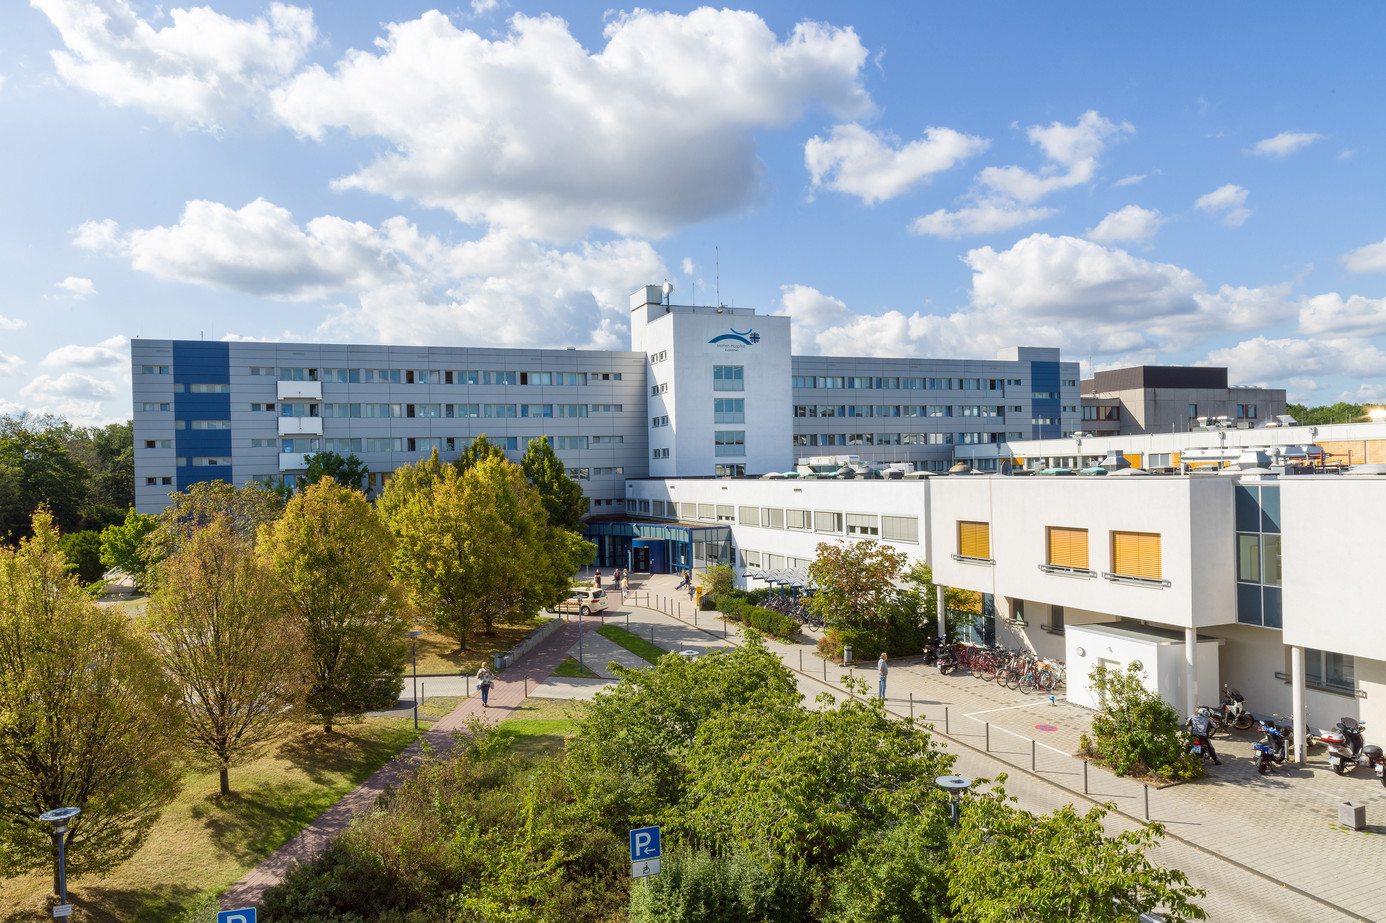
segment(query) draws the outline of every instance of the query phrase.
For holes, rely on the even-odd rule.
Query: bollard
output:
[[[985,748],[986,752],[989,752],[990,730],[989,722],[984,722],[985,744]]]
[[[803,651],[801,647],[798,653],[799,653],[799,672],[803,673]]]
[[[827,663],[826,658],[823,661],[823,678],[825,682],[827,679]]]
[[[654,630],[655,632],[654,626],[650,626],[650,640],[651,644],[654,644]]]
[[[945,709],[945,733],[947,736],[950,732],[949,723],[949,708],[946,704]]]
[[[1082,760],[1083,770],[1083,792],[1085,795],[1089,793],[1088,776],[1088,760]]]
[[[627,610],[626,615],[626,627],[625,625],[627,632],[629,629],[629,613]]]
[[[1032,747],[1031,746],[1032,754],[1032,772],[1036,772],[1037,760],[1037,747],[1036,742],[1033,738],[1031,741]]]
[[[525,696],[526,700],[529,696],[528,685],[528,678],[527,675],[524,679]]]
[[[1148,784],[1143,784],[1144,794],[1144,804],[1145,818],[1148,822],[1150,820],[1149,797],[1149,791],[1150,789]]]
[[[910,720],[912,724],[914,721],[914,708],[913,695],[912,690],[909,694],[909,698]]]
[[[694,619],[695,627],[699,626],[698,625],[698,608],[695,606],[693,613],[694,615]]]

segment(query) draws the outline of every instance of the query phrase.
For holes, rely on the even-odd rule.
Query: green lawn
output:
[[[435,696],[426,698],[419,704],[419,718],[439,719],[451,712],[463,699],[459,696]]]
[[[327,736],[315,728],[289,734],[259,760],[231,770],[232,795],[220,799],[216,772],[189,772],[183,790],[155,824],[143,848],[128,861],[104,877],[69,880],[69,898],[83,920],[98,923],[165,923],[208,894],[228,887],[415,739],[412,721],[397,719],[368,719]],[[22,876],[0,882],[0,921],[50,920],[46,907],[52,874]]]
[[[598,678],[598,674],[583,666],[574,658],[568,656],[551,675],[562,677],[589,678]]]
[[[581,714],[582,703],[567,700],[545,699],[528,699],[498,726],[497,732],[510,740],[515,751],[528,756],[534,756],[558,751],[564,746],[565,740],[576,733],[576,717]]]
[[[617,644],[645,660],[652,663],[664,656],[668,651],[635,634],[615,625],[602,625],[597,630],[598,634]]]

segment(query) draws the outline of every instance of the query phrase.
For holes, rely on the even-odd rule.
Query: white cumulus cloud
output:
[[[124,335],[115,335],[94,345],[86,345],[70,344],[50,351],[39,364],[46,367],[128,370],[130,360],[129,341]]]
[[[1097,173],[1100,156],[1112,141],[1135,131],[1130,122],[1116,123],[1089,109],[1073,125],[1054,121],[1046,126],[1032,126],[1026,130],[1029,141],[1041,150],[1047,162],[1040,170],[1033,171],[1017,165],[984,168],[978,175],[967,204],[957,210],[941,209],[916,219],[909,227],[916,234],[955,238],[966,235],[997,232],[1048,217],[1055,213],[1053,209],[1035,206],[1039,200],[1055,192],[1092,182]]]
[[[175,123],[212,129],[245,113],[264,113],[268,107],[268,93],[298,69],[316,36],[312,10],[271,2],[267,15],[251,20],[234,19],[205,7],[169,10],[170,25],[156,30],[124,0],[31,0],[31,4],[46,14],[61,35],[66,49],[50,53],[60,77],[70,84],[121,106],[138,107]]]
[[[16,330],[21,329],[27,325],[27,322],[21,319],[10,318],[0,314],[0,330]]]
[[[106,402],[124,397],[128,409],[128,393],[114,383],[76,372],[65,372],[55,377],[44,374],[35,377],[20,389],[19,394],[27,403],[27,409],[37,413],[50,413],[60,416],[77,425],[97,425],[111,422],[113,418],[106,408]]]
[[[1287,131],[1259,141],[1249,149],[1246,153],[1261,156],[1286,157],[1302,148],[1322,139],[1323,135],[1315,133],[1300,133]]]
[[[1372,343],[1353,338],[1304,339],[1300,338],[1270,338],[1259,336],[1226,348],[1209,352],[1208,362],[1228,367],[1230,380],[1266,385],[1311,375],[1373,378],[1386,376],[1386,354]]]
[[[947,170],[963,160],[982,152],[990,145],[988,140],[946,128],[928,127],[920,139],[901,145],[898,138],[888,133],[874,133],[855,122],[835,126],[828,137],[815,136],[805,143],[805,162],[813,184],[857,196],[869,205],[898,196],[933,174]]]
[[[0,352],[0,377],[6,377],[13,376],[24,363],[23,359],[19,357]]]
[[[1386,271],[1386,239],[1381,242],[1367,245],[1348,252],[1343,258],[1345,267],[1348,271],[1356,273]]]
[[[1353,335],[1374,336],[1386,333],[1386,298],[1373,299],[1354,294],[1345,298],[1337,293],[1326,293],[1303,299],[1301,305],[1299,319],[1299,332],[1310,335]]]
[[[351,50],[330,70],[311,66],[275,92],[276,111],[284,123],[305,136],[321,140],[333,129],[383,140],[390,150],[335,185],[443,207],[465,222],[481,222],[545,239],[572,238],[595,226],[625,234],[660,235],[694,221],[751,207],[759,200],[763,167],[755,154],[754,133],[791,124],[812,104],[851,119],[874,110],[859,76],[867,52],[854,31],[802,21],[782,40],[756,14],[703,7],[684,15],[637,10],[614,17],[605,27],[606,46],[593,54],[581,46],[558,17],[514,15],[507,33],[492,40],[456,27],[442,13],[430,12],[413,21],[390,24],[375,53]]]
[[[94,284],[90,279],[79,277],[67,277],[56,284],[56,287],[80,298],[97,294]]]
[[[1135,205],[1128,205],[1117,211],[1108,214],[1096,227],[1089,229],[1085,236],[1090,240],[1101,244],[1118,243],[1147,243],[1153,238],[1159,227],[1168,221],[1158,210],[1148,210]]]
[[[1223,223],[1229,226],[1239,226],[1245,222],[1252,212],[1244,206],[1249,193],[1245,188],[1234,184],[1225,184],[1217,189],[1198,198],[1194,204],[1196,208],[1212,215],[1219,216]]]

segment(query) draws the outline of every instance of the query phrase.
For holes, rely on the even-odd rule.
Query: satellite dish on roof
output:
[[[665,303],[669,303],[670,297],[675,288],[674,284],[670,281],[665,281],[662,287],[662,291]]]

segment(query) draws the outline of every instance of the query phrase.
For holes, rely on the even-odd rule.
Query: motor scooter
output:
[[[1273,720],[1258,720],[1258,728],[1264,735],[1263,739],[1253,747],[1255,754],[1255,766],[1258,773],[1266,774],[1273,765],[1283,764],[1288,758],[1289,747],[1288,739],[1292,733],[1290,729],[1276,724]],[[1275,714],[1272,718],[1284,718]]]
[[[959,660],[955,644],[945,642],[938,647],[936,663],[940,675],[949,675],[957,670],[959,666]]]
[[[935,637],[929,639],[924,645],[922,653],[924,665],[933,665],[937,663],[941,649],[946,643],[943,638]]]
[[[1351,774],[1360,765],[1370,766],[1386,786],[1386,760],[1381,747],[1364,743],[1365,724],[1350,717],[1342,717],[1333,730],[1326,733],[1319,738],[1330,747],[1328,755],[1330,768],[1339,775]]]

